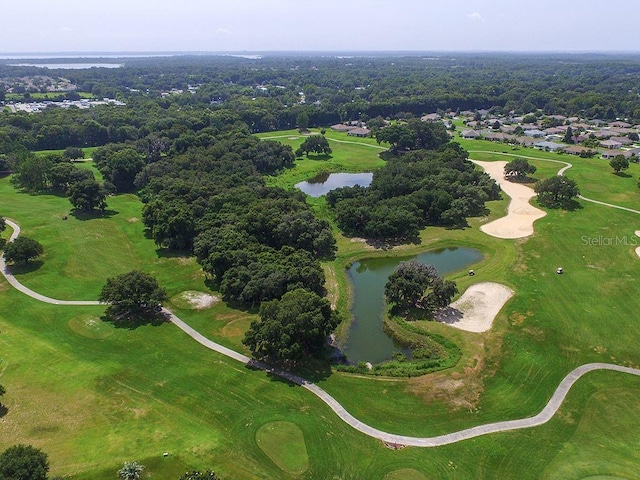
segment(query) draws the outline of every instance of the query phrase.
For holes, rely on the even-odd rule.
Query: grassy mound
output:
[[[303,434],[299,427],[294,423],[282,421],[268,423],[261,426],[256,433],[256,441],[259,447],[281,470],[292,475],[302,475],[309,469],[309,459]]]
[[[114,328],[110,323],[102,321],[100,317],[96,315],[84,314],[72,318],[68,322],[68,327],[75,333],[84,337],[92,339],[104,339],[110,337],[113,333]]]

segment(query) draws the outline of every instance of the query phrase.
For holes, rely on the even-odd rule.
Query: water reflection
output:
[[[308,195],[312,197],[319,197],[334,189],[347,186],[352,187],[356,185],[367,187],[370,185],[373,178],[373,173],[321,173],[315,177],[306,181],[296,184],[295,187],[301,190]]]

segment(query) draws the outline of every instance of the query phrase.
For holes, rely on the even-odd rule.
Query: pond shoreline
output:
[[[382,363],[392,358],[394,352],[403,351],[402,345],[394,344],[393,338],[383,331],[386,310],[384,296],[384,285],[388,277],[400,262],[417,258],[421,262],[434,265],[448,277],[460,277],[461,272],[486,260],[485,250],[462,245],[434,246],[415,252],[398,251],[393,254],[370,255],[344,264],[344,277],[349,294],[348,303],[348,315],[339,329],[339,333],[336,337],[341,350],[349,363],[368,362],[372,364]]]

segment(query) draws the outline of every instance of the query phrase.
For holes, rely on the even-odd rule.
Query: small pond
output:
[[[352,285],[353,303],[351,311],[353,318],[348,334],[347,342],[342,351],[349,363],[368,362],[374,364],[389,360],[395,352],[407,352],[383,331],[383,315],[385,311],[384,287],[390,274],[401,261],[415,259],[423,263],[434,265],[442,276],[466,268],[482,260],[484,254],[474,249],[454,247],[427,252],[411,257],[391,257],[368,259],[354,263],[347,271]]]
[[[373,173],[324,173],[306,181],[296,184],[295,187],[301,190],[308,195],[312,197],[319,197],[335,189],[346,186],[351,187],[358,185],[364,187],[369,187],[373,178]]]

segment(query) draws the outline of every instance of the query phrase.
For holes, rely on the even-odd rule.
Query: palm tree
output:
[[[144,469],[144,466],[135,461],[131,462],[125,462],[123,468],[118,471],[118,478],[122,480],[140,480],[141,476]]]

